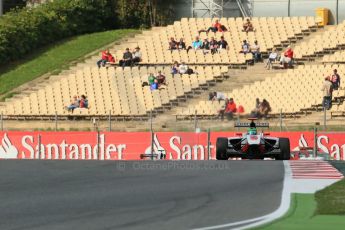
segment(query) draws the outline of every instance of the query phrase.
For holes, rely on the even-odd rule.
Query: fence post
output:
[[[323,119],[324,129],[326,132],[327,128],[326,120],[327,112],[325,106],[324,109],[324,114]]]
[[[315,123],[314,130],[314,142],[313,153],[313,157],[316,158],[317,156],[317,134],[318,130],[317,127],[317,123]]]
[[[111,110],[109,110],[109,132],[113,131],[112,130],[112,126],[111,115]]]
[[[100,155],[100,132],[98,128],[97,129],[97,160],[101,159],[100,158],[99,153]]]
[[[58,121],[57,122],[58,118],[57,111],[55,111],[55,131],[57,131],[58,127],[58,123],[57,125]]]
[[[284,110],[280,109],[279,118],[280,132],[284,131],[283,130],[283,111]]]
[[[210,128],[208,128],[207,133],[207,160],[210,160],[211,151],[210,146],[210,139],[211,135]]]
[[[153,156],[154,152],[154,139],[153,124],[153,119],[152,121],[153,117],[152,110],[150,112],[150,126],[151,142],[151,150],[150,152],[151,156],[151,160],[155,159],[154,158]]]
[[[41,159],[41,136],[42,135],[38,134],[38,155],[37,159]]]
[[[3,131],[3,112],[1,112],[1,131]]]
[[[194,132],[196,132],[197,126],[197,110],[195,110],[194,119]]]

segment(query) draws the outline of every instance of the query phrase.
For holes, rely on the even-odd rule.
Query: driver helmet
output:
[[[248,130],[248,134],[251,135],[257,135],[257,131],[256,128],[249,128]]]

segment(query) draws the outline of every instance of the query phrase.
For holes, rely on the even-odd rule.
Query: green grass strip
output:
[[[315,194],[315,198],[317,202],[316,214],[338,215],[344,215],[344,220],[345,218],[345,179],[344,179],[340,181],[339,181],[331,186],[328,187],[320,191],[319,191]],[[345,230],[345,224],[344,226],[343,230],[344,228]]]
[[[265,225],[254,229],[267,230],[322,230],[326,229],[339,230],[343,230],[345,225],[345,215],[315,215],[316,206],[316,202],[313,194],[292,194],[291,206],[287,214],[281,218],[271,223]]]
[[[136,30],[113,30],[109,31],[89,34],[74,37],[50,46],[37,51],[19,62],[10,64],[0,70],[0,96],[7,97],[11,96],[13,93],[4,96],[6,94],[17,87],[21,85],[53,71],[56,73],[63,69],[67,69],[71,62],[81,58],[90,53],[122,38],[125,36],[136,33]]]

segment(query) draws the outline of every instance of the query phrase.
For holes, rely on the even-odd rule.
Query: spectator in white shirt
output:
[[[137,63],[141,62],[142,58],[142,53],[141,55],[140,48],[138,47],[136,47],[134,52],[133,53],[133,58],[132,60],[133,64],[139,64]]]
[[[273,48],[270,54],[269,55],[269,56],[266,63],[265,68],[269,70],[270,69],[272,68],[272,63],[276,61],[278,56],[278,55],[275,48]]]

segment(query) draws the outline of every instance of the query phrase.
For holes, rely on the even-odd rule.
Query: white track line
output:
[[[292,175],[289,163],[288,161],[284,161],[284,167],[285,171],[284,176],[284,181],[282,194],[280,207],[276,210],[270,214],[263,216],[251,219],[236,222],[220,225],[211,226],[197,229],[195,230],[200,230],[223,229],[244,229],[251,228],[271,222],[276,219],[284,215],[288,210],[290,206],[291,196],[291,185]],[[240,226],[242,227],[237,227],[235,226]],[[245,226],[241,226],[242,225],[246,225]]]

